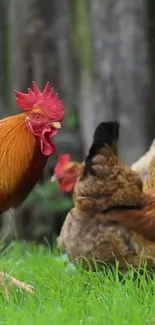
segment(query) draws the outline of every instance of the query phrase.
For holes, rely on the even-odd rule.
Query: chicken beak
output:
[[[52,127],[56,129],[61,129],[61,123],[59,122],[52,122]]]
[[[56,182],[57,180],[57,178],[54,174],[51,178],[51,182]]]

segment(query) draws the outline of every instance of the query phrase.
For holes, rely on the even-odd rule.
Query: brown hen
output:
[[[117,157],[117,144],[119,133],[119,125],[115,122],[109,122],[105,123],[101,123],[97,128],[94,134],[93,143],[85,160],[85,164],[81,170],[79,179],[75,185],[74,194],[74,207],[68,214],[65,221],[58,239],[58,247],[66,251],[72,262],[86,261],[85,266],[94,261],[100,264],[106,263],[113,266],[118,260],[120,269],[125,270],[128,264],[137,267],[141,261],[147,261],[148,265],[152,265],[155,254],[155,243],[150,240],[149,236],[145,236],[140,230],[142,220],[138,219],[136,227],[136,215],[144,215],[144,210],[149,202],[150,206],[153,199],[147,194],[143,192],[141,179],[137,173],[122,164]]]

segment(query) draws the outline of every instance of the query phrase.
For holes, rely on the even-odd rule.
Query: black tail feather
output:
[[[85,160],[85,174],[89,169],[90,171],[92,163],[92,159],[105,145],[109,145],[111,147],[114,142],[118,142],[117,141],[119,137],[119,123],[116,121],[110,121],[108,122],[103,122],[98,125],[94,133],[93,140],[93,142],[90,148],[87,156]]]

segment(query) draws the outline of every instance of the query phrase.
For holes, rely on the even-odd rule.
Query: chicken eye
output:
[[[37,120],[37,121],[41,119],[41,114],[37,113],[36,115],[35,113],[35,120]]]

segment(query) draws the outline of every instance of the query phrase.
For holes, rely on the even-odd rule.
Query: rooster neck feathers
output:
[[[47,157],[43,156],[40,150],[39,144],[35,138],[27,129],[24,122],[25,118],[25,113],[24,113],[11,117],[10,117],[0,121],[0,133],[1,137],[0,148],[0,154],[1,158],[0,163],[0,171],[2,171],[0,175],[0,206],[3,206],[4,210],[8,209],[12,206],[11,204],[13,201],[15,207],[22,203],[34,186],[35,186],[45,167],[47,162]]]

